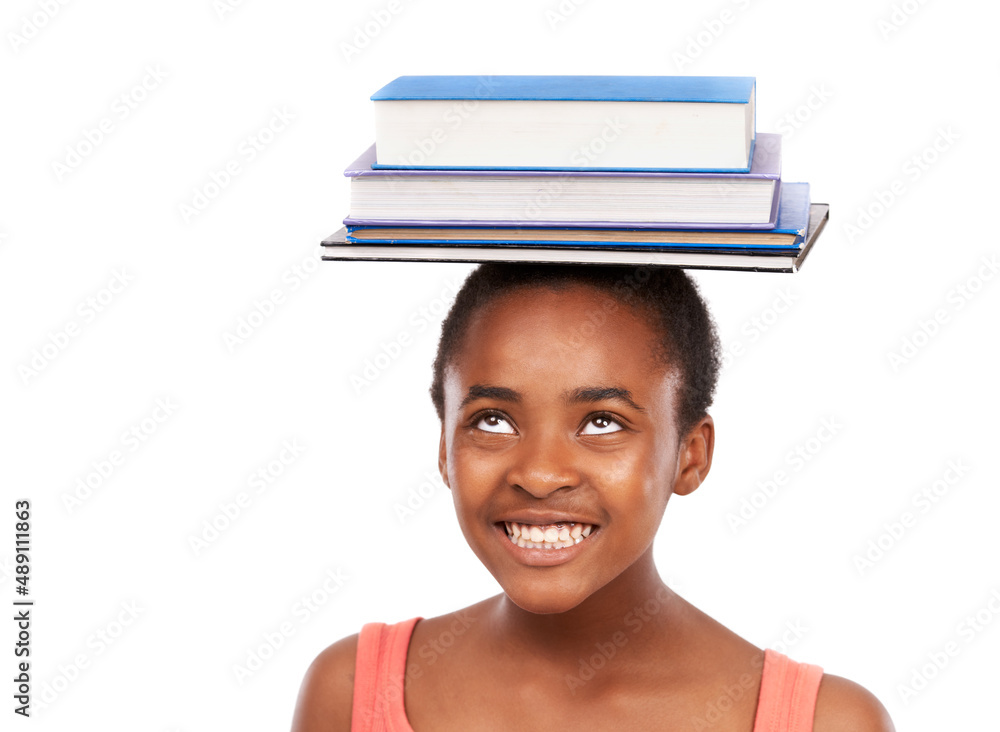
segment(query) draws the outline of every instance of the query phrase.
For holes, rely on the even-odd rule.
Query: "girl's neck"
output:
[[[663,632],[678,621],[679,599],[661,579],[656,569],[650,548],[644,555],[613,581],[567,612],[548,614],[536,614],[520,608],[505,593],[496,597],[489,612],[491,625],[498,637],[505,645],[512,644],[530,652],[542,654],[588,654],[592,652],[596,642],[623,645],[623,638],[632,640],[641,635],[647,638],[657,635],[656,628]]]

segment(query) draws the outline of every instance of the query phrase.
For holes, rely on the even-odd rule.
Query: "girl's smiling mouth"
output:
[[[504,522],[508,537],[512,542],[523,548],[534,548],[553,549],[570,547],[588,537],[595,527],[594,525],[576,522],[558,522],[541,525],[515,522]]]
[[[502,521],[494,524],[495,529],[501,536],[501,541],[509,552],[521,563],[536,566],[552,566],[570,561],[588,546],[599,532],[599,526],[595,524],[564,520],[557,520],[545,523],[531,523],[519,521]]]

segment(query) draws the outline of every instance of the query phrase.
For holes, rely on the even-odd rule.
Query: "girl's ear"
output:
[[[442,424],[439,447],[439,455],[438,462],[439,472],[445,485],[450,489],[447,466],[447,453],[444,424]]]
[[[711,416],[706,415],[681,441],[678,457],[678,473],[673,490],[674,494],[687,495],[693,492],[705,479],[711,467],[715,440],[714,422]]]

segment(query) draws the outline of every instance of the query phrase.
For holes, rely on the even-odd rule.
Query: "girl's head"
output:
[[[719,367],[718,340],[704,303],[686,274],[677,269],[490,264],[479,267],[461,289],[443,327],[431,393],[442,422],[439,459],[442,476],[452,491],[460,525],[470,546],[516,604],[535,613],[565,612],[600,591],[625,596],[653,573],[652,542],[670,495],[694,491],[710,468],[715,430],[708,413]],[[586,539],[573,533],[575,523],[587,531]]]
[[[588,286],[595,291],[595,302],[577,332],[566,333],[553,347],[569,359],[574,344],[586,338],[600,337],[608,312],[624,305],[647,317],[657,336],[656,355],[660,363],[675,370],[680,382],[676,419],[683,434],[706,414],[713,398],[720,366],[720,347],[714,324],[705,303],[692,281],[683,270],[674,268],[564,265],[536,265],[493,263],[479,266],[466,280],[443,323],[430,393],[439,418],[444,421],[444,374],[461,345],[470,323],[479,312],[506,295],[520,291],[543,288],[559,292],[572,285]]]

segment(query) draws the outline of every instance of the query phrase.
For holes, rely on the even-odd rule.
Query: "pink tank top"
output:
[[[412,632],[420,616],[396,624],[372,623],[364,625],[360,633],[357,650],[352,712],[352,732],[413,732],[406,716],[403,694],[407,653]],[[820,666],[797,663],[777,651],[766,648],[759,697],[753,732],[811,732],[818,689],[823,673]]]

